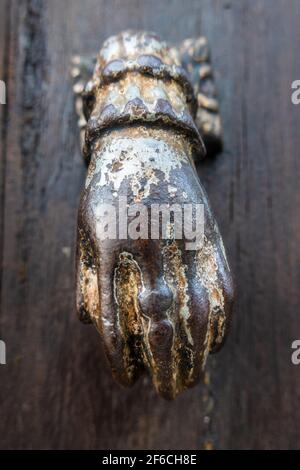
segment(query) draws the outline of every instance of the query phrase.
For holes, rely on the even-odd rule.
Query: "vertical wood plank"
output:
[[[155,449],[238,448],[294,448],[299,446],[300,417],[298,407],[300,374],[290,361],[290,343],[300,334],[299,301],[300,226],[298,181],[300,176],[299,143],[300,111],[290,102],[290,83],[299,77],[300,59],[296,45],[300,43],[299,17],[300,5],[298,1],[268,0],[165,1],[111,0],[27,0],[23,2],[0,0],[0,80],[4,73],[8,83],[8,105],[1,108],[0,177],[0,202],[1,296],[0,336],[7,344],[7,366],[0,366],[0,448],[7,448]],[[120,389],[113,381],[96,330],[78,323],[74,306],[74,249],[77,204],[86,171],[79,152],[69,68],[71,54],[96,51],[107,36],[126,28],[153,29],[172,42],[205,33],[210,41],[224,124],[225,148],[222,155],[199,166],[198,171],[208,193],[223,235],[237,283],[238,294],[232,330],[224,350],[210,360],[206,382],[169,404],[158,398],[146,377],[131,390]]]

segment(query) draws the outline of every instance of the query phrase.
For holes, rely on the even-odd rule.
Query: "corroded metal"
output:
[[[81,320],[95,325],[102,337],[106,353],[116,380],[123,385],[132,385],[145,370],[150,371],[158,394],[170,399],[199,381],[209,353],[217,350],[223,343],[230,317],[233,294],[232,280],[222,241],[205,193],[195,170],[194,161],[205,156],[205,148],[202,137],[209,142],[221,142],[221,129],[211,74],[203,40],[198,41],[195,48],[188,40],[178,49],[169,47],[152,33],[128,31],[107,39],[98,55],[92,78],[85,84],[92,63],[75,57],[73,71],[76,81],[75,90],[81,130],[84,134],[83,153],[88,164],[88,173],[80,204],[78,220],[77,271],[77,308]],[[149,239],[122,237],[114,239],[103,239],[99,207],[104,203],[117,209],[121,197],[126,197],[127,205],[141,203],[148,208],[153,204],[169,204],[202,203],[205,209],[204,242],[197,250],[186,250],[185,239],[176,239],[171,232],[168,239]],[[194,70],[194,62],[200,65],[195,73],[201,79],[189,78],[189,73]]]
[[[213,70],[210,61],[210,53],[208,43],[206,37],[200,37],[196,39],[187,39],[182,42],[179,48],[182,64],[190,76],[197,102],[197,109],[195,119],[196,124],[199,129],[204,141],[208,154],[215,154],[222,150],[222,129],[219,111],[219,106],[215,84],[214,85]]]

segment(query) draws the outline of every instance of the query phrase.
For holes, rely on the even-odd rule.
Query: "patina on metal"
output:
[[[178,48],[170,47],[153,33],[127,31],[107,39],[96,59],[74,57],[72,73],[75,80],[76,106],[82,138],[82,151],[88,165],[86,182],[81,199],[78,216],[77,265],[77,308],[81,321],[95,325],[103,340],[107,356],[116,380],[126,386],[132,385],[143,372],[150,371],[156,389],[161,396],[171,399],[200,380],[209,353],[217,351],[224,341],[230,319],[233,296],[232,280],[222,240],[205,192],[196,173],[194,162],[205,157],[207,147],[209,154],[220,150],[222,145],[222,133],[218,106],[206,39],[186,40]],[[129,205],[141,203],[148,208],[153,204],[170,204],[202,203],[205,208],[204,241],[200,248],[187,251],[184,239],[177,239],[171,234],[169,239],[135,239],[129,238],[103,239],[99,207],[104,203],[117,208],[121,197],[125,197]]]

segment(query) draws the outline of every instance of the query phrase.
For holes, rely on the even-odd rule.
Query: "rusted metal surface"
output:
[[[206,53],[199,58],[199,51],[207,46],[203,38],[198,41],[198,48],[191,50],[189,40],[183,43],[181,53],[163,42],[154,34],[128,31],[108,39],[98,55],[93,75],[85,88],[77,84],[77,93],[83,97],[83,106],[77,103],[82,118],[81,126],[85,133],[83,152],[89,165],[85,188],[81,198],[78,221],[77,270],[77,310],[82,321],[93,323],[101,335],[115,380],[126,386],[132,385],[145,370],[150,371],[156,391],[165,398],[171,399],[198,382],[203,372],[208,354],[218,349],[223,343],[229,322],[233,297],[232,280],[222,241],[205,193],[195,171],[194,162],[206,155],[201,133],[206,129],[209,142],[221,142],[221,129],[214,89],[210,86],[211,76]],[[103,220],[100,215],[100,206],[107,203],[117,210],[121,196],[126,199],[128,205],[142,203],[149,211],[152,204],[177,204],[196,203],[204,205],[204,243],[195,250],[186,250],[185,239],[176,239],[171,233],[169,239],[132,239],[128,238],[105,239],[101,237]],[[194,90],[187,71],[194,61],[200,64],[196,72],[201,79],[199,83],[193,76]],[[206,85],[207,94],[202,93]],[[185,57],[182,66],[181,57]]]
[[[183,66],[189,74],[194,87],[194,91],[197,101],[197,108],[195,121],[201,133],[207,150],[209,154],[217,153],[222,150],[222,129],[219,111],[219,106],[215,84],[214,85],[213,70],[210,61],[210,53],[207,39],[203,36],[196,39],[187,39],[183,41],[179,48],[181,60]]]

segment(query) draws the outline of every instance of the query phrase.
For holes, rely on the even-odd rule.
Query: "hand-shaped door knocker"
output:
[[[221,124],[206,39],[186,40],[177,49],[168,46],[152,33],[127,31],[107,39],[96,59],[74,57],[72,73],[75,80],[76,107],[83,140],[82,151],[89,167],[78,213],[77,268],[77,308],[81,321],[94,324],[101,335],[113,375],[118,382],[126,386],[132,385],[145,370],[150,371],[157,393],[170,400],[199,381],[209,353],[217,350],[223,343],[229,322],[233,297],[232,280],[221,237],[205,192],[197,176],[194,163],[206,155],[221,149]]]

